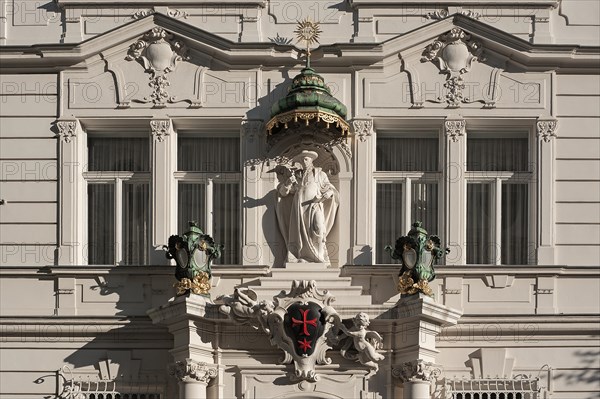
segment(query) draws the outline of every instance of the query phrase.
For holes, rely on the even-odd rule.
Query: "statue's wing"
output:
[[[377,348],[383,343],[383,339],[380,334],[375,331],[367,331],[365,337],[368,340],[370,340],[375,343],[374,345],[376,349]]]

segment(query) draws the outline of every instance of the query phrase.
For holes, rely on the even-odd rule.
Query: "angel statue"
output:
[[[344,358],[357,361],[373,370],[375,373],[378,369],[377,362],[384,359],[383,355],[379,354],[376,350],[382,346],[383,340],[379,333],[367,329],[370,323],[369,316],[363,312],[359,312],[352,320],[353,326],[348,328],[339,320],[339,316],[335,316],[337,319],[335,323],[338,330],[342,333],[332,341],[337,342],[341,342],[341,346],[340,353]]]
[[[276,210],[279,227],[286,244],[288,262],[307,262],[324,263],[330,261],[326,247],[326,239],[333,226],[339,203],[339,194],[337,190],[330,182],[326,173],[319,167],[314,167],[313,162],[318,156],[317,152],[305,150],[292,159],[293,167],[279,165],[269,172],[276,172],[279,182],[277,189],[279,201]],[[301,164],[300,169],[295,165]]]
[[[224,304],[219,307],[219,311],[227,316],[232,320],[241,324],[248,324],[255,328],[260,328],[269,335],[270,329],[267,322],[268,315],[273,312],[274,306],[272,302],[263,300],[258,301],[256,293],[251,288],[244,291],[235,287],[233,296],[225,296],[220,298]]]

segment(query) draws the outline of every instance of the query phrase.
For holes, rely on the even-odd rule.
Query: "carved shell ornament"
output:
[[[144,35],[140,40],[130,46],[126,59],[130,61],[137,60],[150,72],[154,74],[161,74],[173,71],[179,61],[185,60],[189,59],[186,46],[181,42],[173,39],[173,35],[159,27],[155,27]]]
[[[180,61],[189,59],[188,50],[184,43],[174,39],[172,34],[159,27],[155,27],[143,35],[143,37],[131,45],[125,60],[132,61],[137,61],[141,63],[149,74],[149,86],[153,89],[150,96],[138,101],[145,103],[153,102],[155,107],[165,107],[167,103],[171,103],[175,101],[175,96],[170,96],[166,88],[170,85],[168,78],[168,74],[174,70]]]
[[[454,28],[426,47],[420,62],[432,62],[438,66],[441,72],[446,73],[446,81],[444,85],[446,92],[445,98],[438,98],[439,102],[446,102],[449,108],[458,108],[461,103],[467,103],[472,101],[462,94],[465,86],[462,75],[468,72],[475,61],[483,61],[483,49],[480,43],[471,39],[470,35],[459,28]]]
[[[469,71],[473,62],[483,60],[482,53],[483,50],[480,43],[471,40],[471,36],[459,28],[454,28],[426,47],[421,60],[423,62],[431,61],[437,64],[441,71],[452,75],[465,73]]]

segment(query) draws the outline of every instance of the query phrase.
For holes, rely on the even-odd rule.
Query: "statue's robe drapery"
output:
[[[304,172],[301,181],[295,184],[288,193],[279,189],[281,197],[277,207],[278,222],[288,250],[288,261],[316,262],[320,263],[329,261],[326,245],[326,239],[333,226],[339,202],[339,193],[330,182],[325,172],[321,168],[315,167]],[[333,195],[327,200],[323,197],[328,191]]]

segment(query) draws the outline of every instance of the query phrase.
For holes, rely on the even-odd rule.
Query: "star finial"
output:
[[[319,28],[319,22],[313,22],[307,18],[302,21],[298,21],[297,29],[293,32],[297,34],[296,35],[299,42],[304,41],[306,44],[306,67],[309,68],[310,66],[310,46],[315,43],[320,43],[318,42],[319,34],[323,32]]]

